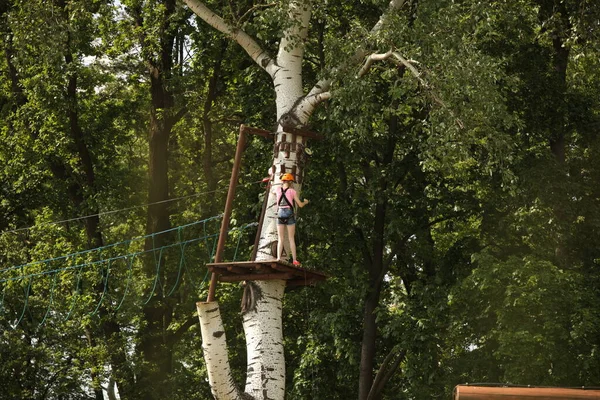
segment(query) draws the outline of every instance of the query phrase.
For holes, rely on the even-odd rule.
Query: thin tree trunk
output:
[[[94,199],[96,191],[96,179],[93,160],[85,140],[85,136],[80,124],[78,116],[77,74],[73,72],[69,77],[67,89],[68,116],[71,136],[74,142],[80,163],[85,175],[86,186],[72,187],[72,197],[78,209],[85,202],[86,193],[88,198]],[[102,306],[99,311],[101,318],[100,329],[105,339],[109,354],[112,370],[123,396],[127,396],[130,392],[130,388],[133,381],[133,374],[127,362],[125,343],[117,337],[121,330],[113,315],[110,315],[106,307]],[[84,220],[88,242],[88,248],[100,248],[104,243],[100,227],[99,208],[93,199],[92,206],[86,213],[91,216]],[[68,33],[67,51],[65,55],[65,60],[68,66],[73,63],[73,58],[69,50],[71,37]],[[104,290],[105,278],[103,274],[96,286],[96,292],[101,294]],[[90,331],[89,335],[94,335]]]
[[[146,231],[148,235],[171,229],[170,217],[171,211],[165,200],[169,200],[169,141],[175,119],[173,110],[174,106],[173,94],[167,87],[167,81],[172,74],[174,41],[176,30],[170,28],[171,18],[175,11],[175,0],[167,0],[164,4],[166,9],[160,32],[160,48],[154,59],[147,59],[151,89],[151,106],[149,130],[149,189]],[[142,399],[148,400],[169,398],[172,394],[170,381],[173,370],[173,346],[168,329],[173,319],[174,310],[171,302],[165,299],[159,288],[152,296],[143,309],[145,323],[140,331],[139,347],[143,360],[137,387]],[[173,282],[173,271],[166,270],[165,258],[157,256],[157,260],[152,257],[145,263],[144,269],[147,277],[154,279],[158,269],[160,282]],[[149,251],[159,248],[168,243],[169,235],[161,234],[150,237],[145,244],[145,249]],[[141,13],[138,9],[138,20],[142,26]],[[142,45],[146,42],[142,36]]]
[[[361,348],[361,358],[359,374],[359,400],[367,400],[373,386],[375,358],[376,354],[377,324],[375,312],[379,304],[383,281],[386,271],[386,266],[384,262],[384,253],[386,245],[385,238],[385,223],[388,202],[385,196],[388,185],[387,179],[375,183],[377,192],[375,198],[377,202],[375,208],[371,262],[365,261],[368,266],[370,285],[365,301],[365,306],[363,316],[363,336]],[[385,152],[382,156],[380,168],[389,166],[393,159],[396,142],[396,131],[398,127],[397,117],[392,117],[388,122],[388,133],[389,137]]]
[[[211,113],[214,103],[218,96],[217,85],[219,81],[221,72],[221,67],[224,54],[229,41],[222,39],[220,46],[220,50],[215,60],[213,67],[212,74],[209,80],[207,93],[203,109],[202,117],[204,136],[203,170],[207,185],[207,190],[210,194],[215,191],[217,187],[217,181],[214,175],[213,144],[213,127]],[[210,206],[209,215],[216,215],[216,202],[210,202]]]

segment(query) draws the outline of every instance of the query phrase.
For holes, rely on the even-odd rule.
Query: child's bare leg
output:
[[[289,241],[290,245],[290,250],[292,254],[293,261],[297,261],[296,251],[295,236],[295,224],[291,225],[287,225]]]
[[[277,224],[278,239],[277,252],[277,260],[281,260],[282,255],[284,246],[285,229],[285,225],[281,224]]]

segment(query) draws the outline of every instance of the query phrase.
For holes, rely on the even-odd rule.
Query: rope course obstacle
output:
[[[78,312],[93,317],[104,307],[114,312],[120,311],[127,299],[139,305],[147,304],[154,296],[170,297],[184,282],[196,290],[202,290],[209,274],[205,264],[214,260],[219,233],[211,233],[217,226],[212,222],[221,219],[222,214],[167,230],[92,249],[69,254],[58,257],[0,269],[0,315],[5,317],[12,329],[16,329],[25,318],[41,327],[50,317],[61,322],[66,322]],[[246,229],[257,226],[256,222],[227,230],[228,234],[235,237],[235,249],[230,249],[234,260],[238,257],[240,244]],[[134,269],[153,270],[153,276],[150,280],[133,276]],[[153,246],[158,236],[168,244],[159,247]],[[190,268],[190,260],[197,264],[199,260],[207,260],[199,265],[203,268]],[[6,305],[8,298],[12,299],[12,313]],[[56,300],[60,295],[65,300],[59,304]],[[150,250],[144,249],[151,242]],[[170,274],[164,273],[168,266]],[[143,284],[132,285],[134,281]]]

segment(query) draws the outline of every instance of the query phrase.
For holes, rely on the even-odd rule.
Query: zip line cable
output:
[[[82,220],[98,216],[98,217],[132,210],[159,204],[167,203],[186,199],[203,195],[213,194],[219,192],[227,191],[229,188],[222,188],[211,191],[203,192],[171,199],[168,199],[150,203],[130,207],[102,212],[94,214],[56,221],[40,223],[40,224],[27,227],[18,228],[11,230],[0,232],[0,236],[7,234],[30,230],[37,227],[55,225]],[[262,183],[262,179],[258,181],[250,182],[243,184],[237,185],[236,188]]]

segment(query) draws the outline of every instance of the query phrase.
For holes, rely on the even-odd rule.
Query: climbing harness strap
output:
[[[295,211],[293,206],[290,202],[286,195],[286,193],[288,189],[285,189],[281,188],[281,196],[278,201],[278,207],[281,207],[282,205],[286,205],[293,211]],[[285,217],[280,217],[278,211],[278,219],[280,224],[287,224],[288,221],[291,216]],[[284,204],[281,203],[286,203]]]

